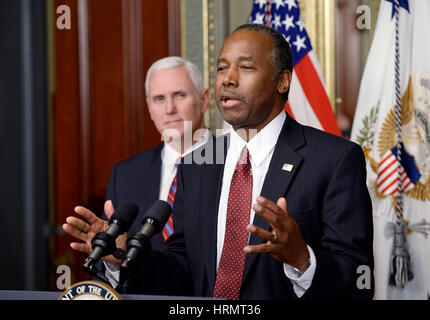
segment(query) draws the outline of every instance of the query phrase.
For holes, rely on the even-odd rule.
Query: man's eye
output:
[[[217,68],[217,72],[220,72],[227,69],[227,67],[225,66],[218,66]]]
[[[164,97],[162,96],[155,96],[157,97],[153,97],[153,101],[156,102],[160,102],[164,101]]]
[[[186,94],[182,92],[178,92],[180,93],[176,93],[175,96],[176,97],[182,99],[186,97]]]
[[[249,70],[253,69],[253,67],[248,65],[242,65],[241,68],[245,70]]]

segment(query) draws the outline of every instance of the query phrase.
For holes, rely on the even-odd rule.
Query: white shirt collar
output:
[[[236,155],[237,152],[237,160],[239,157],[240,153],[245,145],[246,145],[248,149],[252,160],[254,165],[260,166],[264,159],[269,155],[270,151],[274,148],[276,144],[286,118],[286,113],[283,111],[269,123],[261,130],[247,143],[240,136],[237,132],[232,129],[231,134],[230,148],[229,153],[232,152]]]

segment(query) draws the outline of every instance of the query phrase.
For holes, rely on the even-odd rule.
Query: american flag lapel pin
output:
[[[291,172],[294,166],[295,165],[284,163],[286,164],[283,164],[282,170],[285,171]]]

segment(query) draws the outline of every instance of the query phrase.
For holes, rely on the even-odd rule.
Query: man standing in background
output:
[[[177,161],[203,144],[213,137],[204,124],[204,114],[209,106],[210,98],[209,90],[204,87],[201,73],[196,65],[191,62],[179,57],[166,57],[155,62],[148,70],[145,83],[145,89],[150,116],[165,142],[156,147],[141,153],[117,164],[112,169],[107,188],[105,207],[105,216],[110,217],[116,208],[125,200],[133,201],[139,208],[139,214],[129,231],[131,235],[139,230],[143,216],[153,203],[159,199],[167,201],[173,205],[175,192],[172,185],[176,183]],[[91,250],[91,241],[95,234],[107,228],[107,221],[100,219],[88,209],[78,206],[74,211],[87,221],[72,216],[67,218],[63,227],[65,231],[84,243],[72,242],[70,245],[72,249],[89,254]],[[162,232],[152,237],[152,249],[164,249],[166,239],[173,233],[173,225],[171,217]],[[114,257],[110,256],[107,261],[117,261]],[[192,141],[185,141],[187,136],[192,137]]]

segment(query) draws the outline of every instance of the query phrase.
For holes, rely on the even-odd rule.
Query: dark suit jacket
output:
[[[117,208],[122,202],[126,200],[134,202],[139,207],[139,212],[138,216],[129,230],[128,234],[132,235],[140,229],[143,218],[146,212],[159,197],[161,174],[161,167],[162,163],[161,154],[163,148],[163,144],[127,159],[115,165],[112,170],[107,187],[106,200],[112,200],[114,207]],[[159,250],[165,248],[161,233],[156,235],[152,239],[152,248]]]
[[[279,197],[286,196],[288,211],[297,223],[306,242],[314,250],[317,264],[312,284],[302,299],[330,299],[371,298],[373,294],[373,230],[371,201],[367,190],[365,162],[362,150],[358,145],[346,140],[299,124],[288,115],[275,147],[273,155],[262,189],[261,195],[276,202]],[[216,277],[217,218],[224,164],[182,164],[179,169],[178,186],[173,212],[175,233],[169,238],[167,252],[152,251],[140,256],[132,277],[132,292],[159,294],[174,294],[204,296],[212,296]],[[246,255],[240,299],[295,299],[292,283],[284,274],[283,264],[266,253]],[[368,265],[372,273],[372,289],[358,289],[356,283],[359,276],[356,268],[361,265]],[[270,226],[260,215],[255,215],[254,224],[270,231]],[[284,163],[294,165],[291,172],[281,170]],[[256,244],[264,241],[252,235],[249,243]]]

